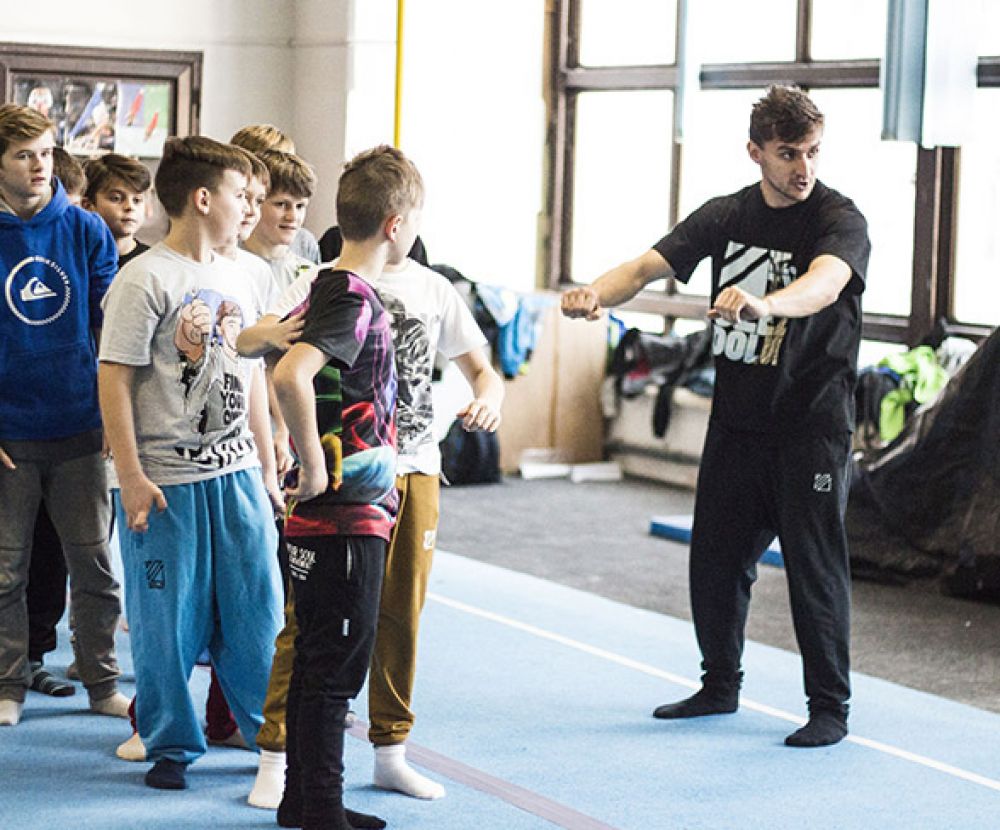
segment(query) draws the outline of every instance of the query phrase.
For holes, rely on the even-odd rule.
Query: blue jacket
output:
[[[92,330],[101,327],[100,303],[117,269],[117,250],[111,233],[100,217],[70,204],[61,184],[55,180],[52,200],[38,213],[26,221],[13,214],[0,211],[0,419],[0,439],[37,441],[67,438],[100,427],[96,380],[97,362]]]

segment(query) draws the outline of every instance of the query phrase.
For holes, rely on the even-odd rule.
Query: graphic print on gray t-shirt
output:
[[[236,340],[244,324],[245,315],[238,301],[211,290],[200,289],[184,297],[174,338],[180,364],[179,381],[182,386],[185,412],[190,416],[192,432],[200,436],[201,448],[176,447],[177,453],[186,459],[210,467],[218,467],[230,464],[253,450],[252,443],[243,439],[232,440],[240,434],[246,418],[247,394],[240,372],[240,360],[236,347]]]
[[[431,384],[434,355],[425,323],[418,318],[408,316],[404,305],[396,298],[384,291],[380,291],[384,306],[391,316],[398,384],[396,417],[397,427],[397,441],[400,454],[414,453],[420,445],[434,440],[430,427],[433,421],[432,389]]]

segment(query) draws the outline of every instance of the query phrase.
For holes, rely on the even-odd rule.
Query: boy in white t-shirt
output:
[[[186,685],[196,659],[207,647],[241,731],[251,741],[262,723],[261,711],[276,634],[281,622],[281,588],[275,556],[274,511],[282,506],[271,445],[263,374],[258,363],[240,358],[235,346],[241,328],[255,319],[256,294],[237,265],[213,252],[235,239],[245,208],[245,191],[251,167],[244,151],[198,136],[168,139],[156,177],[156,190],[172,222],[166,238],[120,271],[107,295],[99,374],[100,403],[116,474],[114,500],[119,526],[137,691],[137,724],[152,765],[145,783],[159,789],[184,789],[186,767],[206,751],[205,740]]]
[[[408,258],[387,266],[374,285],[392,319],[398,381],[397,416],[399,513],[388,550],[373,657],[369,677],[369,737],[375,748],[374,786],[423,799],[436,799],[446,794],[443,786],[410,768],[405,759],[405,742],[414,723],[411,701],[415,674],[418,627],[433,556],[439,512],[440,453],[432,432],[431,375],[437,351],[455,362],[471,385],[473,398],[458,414],[467,430],[496,430],[505,387],[481,348],[487,343],[460,295],[446,278]],[[262,754],[257,780],[249,800],[253,806],[275,809],[281,794],[281,777],[284,767],[284,708],[296,623],[291,603],[286,610],[286,625],[279,638],[265,708],[265,723],[257,738]],[[260,321],[242,333],[238,344],[242,355],[256,356],[287,348],[300,318],[295,312],[306,301],[318,268],[299,277]]]
[[[315,191],[317,180],[312,168],[296,154],[269,149],[256,154],[267,168],[269,179],[267,195],[261,207],[260,219],[250,236],[242,244],[245,249],[267,261],[272,270],[273,280],[270,292],[265,299],[267,308],[271,307],[284,290],[300,275],[315,264],[295,253],[292,246],[305,218],[309,202]]]

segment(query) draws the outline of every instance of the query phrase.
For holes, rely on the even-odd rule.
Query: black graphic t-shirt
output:
[[[866,220],[851,200],[818,182],[807,201],[782,209],[769,208],[765,203],[758,184],[705,203],[653,246],[670,264],[680,281],[686,282],[702,258],[712,257],[712,300],[730,284],[759,297],[783,287],[807,271],[813,259],[826,253],[840,258],[852,269],[852,278],[833,305],[802,319],[772,317],[734,324],[713,320],[713,350],[716,368],[716,386],[711,419],[732,430],[781,435],[812,435],[848,432],[854,428],[853,400],[861,326],[861,294],[864,289],[870,249]]]

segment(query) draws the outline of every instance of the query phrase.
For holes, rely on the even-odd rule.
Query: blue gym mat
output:
[[[651,535],[682,543],[690,543],[693,517],[688,513],[687,515],[662,516],[654,516],[651,521],[650,530]],[[775,539],[760,559],[760,563],[783,568],[783,558],[779,541]]]

